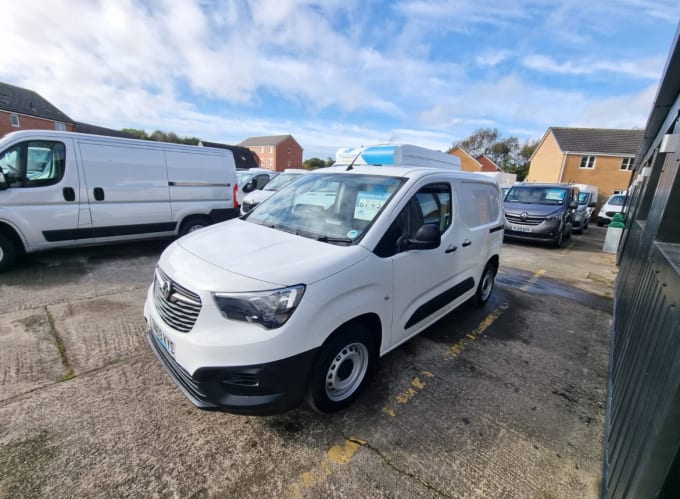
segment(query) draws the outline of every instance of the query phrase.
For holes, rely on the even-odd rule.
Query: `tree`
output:
[[[139,139],[146,140],[175,143],[195,145],[199,143],[200,139],[196,137],[179,137],[175,132],[164,132],[160,130],[156,130],[150,134],[143,130],[129,128],[125,128],[121,130]]]
[[[303,161],[303,168],[312,170],[315,169],[327,166],[327,165],[326,161],[316,157],[312,157]]]
[[[451,149],[458,147],[462,148],[469,154],[474,157],[477,157],[484,154],[490,157],[492,146],[499,141],[500,133],[497,129],[481,128],[483,129],[478,129],[465,139],[464,139],[453,144]]]

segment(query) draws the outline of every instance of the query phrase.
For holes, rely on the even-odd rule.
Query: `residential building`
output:
[[[645,130],[549,127],[530,160],[530,167],[526,182],[558,182],[594,185],[598,187],[600,201],[606,200],[611,194],[626,191],[630,182],[635,156],[640,146]]]
[[[249,137],[238,145],[246,147],[253,152],[257,162],[260,167],[269,169],[275,171],[282,171],[287,168],[302,168],[302,157],[303,149],[292,135],[279,135],[275,136]]]
[[[0,136],[15,131],[30,129],[40,129],[51,130],[74,131],[75,122],[65,114],[37,93],[31,90],[0,82]]]
[[[463,171],[476,172],[502,172],[502,169],[486,155],[482,155],[475,157],[471,155],[461,147],[457,146],[446,152],[461,159],[461,167]]]

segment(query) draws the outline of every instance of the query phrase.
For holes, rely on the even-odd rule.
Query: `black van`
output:
[[[509,239],[535,240],[551,243],[557,247],[561,247],[563,240],[571,237],[573,228],[573,220],[578,198],[578,189],[572,185],[564,184],[535,184],[519,184],[512,186],[506,195],[504,203],[505,211],[505,237]]]

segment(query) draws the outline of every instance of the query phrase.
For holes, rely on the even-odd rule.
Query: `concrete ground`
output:
[[[0,497],[541,497],[597,497],[600,479],[612,296],[616,269],[613,255],[601,253],[606,228],[593,227],[560,250],[521,243],[506,243],[494,296],[484,309],[464,306],[381,360],[373,380],[353,406],[339,413],[323,417],[303,407],[280,416],[250,417],[197,410],[174,386],[146,344],[142,305],[155,263],[166,243],[158,242],[50,252],[27,257],[17,269],[0,275]]]

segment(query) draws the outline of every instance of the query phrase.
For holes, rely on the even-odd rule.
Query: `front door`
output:
[[[76,159],[72,153],[72,140],[30,140],[14,144],[0,153],[0,165],[9,189],[0,192],[0,219],[5,219],[13,223],[23,233],[28,248],[68,245],[78,238],[78,223],[80,202],[79,177]]]
[[[461,271],[459,260],[463,242],[460,237],[457,225],[454,221],[452,186],[448,180],[436,181],[430,180],[418,188],[416,193],[407,201],[379,244],[376,252],[384,252],[392,248],[393,272],[393,332],[390,344],[394,346],[404,341],[451,310],[474,285],[471,279],[461,281],[458,277]],[[408,249],[404,239],[413,238],[422,224],[435,224],[441,231],[441,244],[435,249],[422,250]]]

